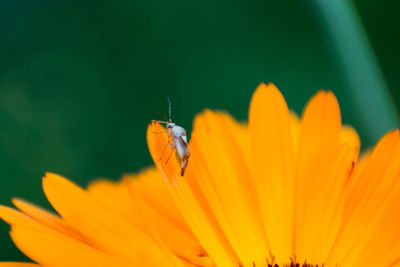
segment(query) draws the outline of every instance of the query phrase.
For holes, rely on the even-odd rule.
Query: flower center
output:
[[[293,262],[289,264],[285,264],[281,266],[277,264],[269,264],[266,266],[271,267],[324,267],[323,263],[322,265],[318,265],[317,263],[317,265],[305,263],[302,264],[298,263],[293,263]]]
[[[324,267],[324,264],[320,265],[317,264],[317,265],[305,263],[301,264],[300,263],[296,263],[292,262],[293,263],[281,265],[275,264],[271,264],[269,263],[265,266],[270,267]],[[259,267],[254,263],[253,263],[253,267]],[[239,267],[242,267],[243,265],[239,263]]]

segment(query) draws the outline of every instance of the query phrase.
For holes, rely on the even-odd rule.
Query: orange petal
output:
[[[129,263],[120,259],[114,258],[87,245],[53,230],[47,229],[47,231],[39,231],[35,229],[18,226],[13,226],[10,234],[15,244],[25,255],[44,266],[68,267],[71,266],[127,266]]]
[[[328,152],[320,160],[319,164],[310,169],[310,175],[315,175],[316,181],[310,191],[309,200],[311,204],[306,207],[301,211],[306,220],[302,225],[303,228],[297,229],[299,235],[304,242],[302,246],[304,254],[298,256],[299,262],[306,260],[316,265],[323,265],[331,250],[335,242],[340,229],[345,200],[346,190],[348,188],[349,178],[354,165],[357,160],[358,150],[346,144],[336,148],[334,151]]]
[[[156,134],[164,129],[157,123],[153,124],[148,127],[147,135],[147,139],[150,152],[154,161],[160,170],[167,183],[169,189],[176,205],[197,238],[207,253],[210,256],[217,266],[236,266],[238,261],[230,246],[226,240],[223,233],[211,211],[204,196],[193,178],[197,170],[193,168],[191,162],[197,153],[192,153],[185,175],[181,178],[179,163],[173,154],[167,163],[168,152],[164,152],[169,138],[163,134]]]
[[[343,144],[348,144],[352,147],[356,148],[359,150],[361,146],[361,143],[360,138],[356,130],[352,127],[348,125],[344,125],[342,128],[340,138],[340,143]]]
[[[255,190],[249,183],[249,169],[247,155],[240,142],[247,142],[248,132],[243,130],[243,126],[234,121],[228,114],[216,113],[206,110],[200,115],[196,117],[190,147],[192,151],[191,168],[196,170],[196,174],[187,178],[196,180],[195,186],[203,193],[213,214],[243,266],[248,266],[264,264],[268,253],[267,242],[260,219],[259,211],[255,207],[257,200],[255,196]]]
[[[148,183],[142,180],[143,179],[149,178],[154,181],[154,177],[149,177],[136,178],[132,179],[127,177],[124,180],[128,188],[133,201],[135,204],[135,208],[140,215],[143,222],[146,222],[144,231],[152,232],[173,252],[180,257],[197,264],[201,266],[209,266],[213,265],[212,261],[205,256],[205,252],[201,250],[201,246],[195,237],[185,229],[180,228],[180,225],[175,223],[175,221],[171,220],[161,212],[159,212],[158,207],[148,203],[142,195],[143,188],[143,183]],[[160,182],[164,183],[161,179],[158,169],[156,171],[155,175],[159,176]]]
[[[117,216],[125,221],[129,222],[132,225],[136,226],[143,223],[143,221],[135,208],[125,183],[121,181],[115,182],[109,180],[103,179],[98,179],[89,184],[87,191],[91,197],[100,203],[105,208],[113,212]]]
[[[302,231],[304,224],[308,219],[304,215],[303,211],[308,209],[308,206],[314,204],[310,200],[314,191],[315,185],[321,177],[315,173],[317,171],[315,167],[319,165],[320,159],[325,157],[325,154],[335,150],[339,143],[341,130],[341,119],[339,106],[337,100],[332,92],[320,91],[313,97],[307,105],[303,113],[301,125],[301,129],[299,142],[297,168],[297,176],[295,186],[295,227],[296,231],[295,236],[295,249],[297,257],[300,262],[305,260],[310,252],[314,244],[305,240]]]
[[[92,264],[100,266],[108,266],[124,262],[111,257],[84,243],[69,236],[55,230],[30,218],[22,213],[8,207],[0,206],[0,217],[12,226],[11,236],[16,246],[26,255],[33,260],[41,264],[51,266],[87,266]],[[35,234],[35,240],[31,239],[31,234]],[[68,265],[67,262],[73,262],[77,264]]]
[[[116,182],[104,179],[95,180],[88,187],[89,194],[104,206],[111,210],[118,216],[128,221],[140,230],[150,235],[155,234],[159,240],[178,256],[183,258],[200,266],[210,266],[214,263],[204,254],[199,243],[190,231],[178,212],[177,208],[174,204],[159,171],[154,168],[150,168],[142,171],[137,175],[125,175],[124,182],[120,181]]]
[[[30,228],[38,230],[40,230],[44,228],[49,228],[48,226],[44,225],[37,221],[14,209],[4,206],[0,205],[0,218],[10,225],[16,225]]]
[[[188,234],[192,234],[192,233],[184,219],[180,213],[179,210],[170,194],[168,187],[163,178],[160,172],[157,168],[149,168],[136,175],[125,175],[124,179],[127,183],[129,193],[135,192],[135,194],[140,196],[141,199],[162,215]]]
[[[331,91],[320,91],[314,96],[313,96],[307,105],[303,113],[301,125],[300,147],[301,151],[298,151],[302,157],[301,165],[306,165],[307,161],[313,160],[315,155],[323,151],[329,150],[337,145],[339,141],[342,126],[341,125],[341,119],[339,105],[335,96]]]
[[[86,238],[61,219],[61,218],[37,206],[27,202],[21,199],[15,198],[11,200],[15,206],[26,215],[39,222],[58,231],[70,236],[78,240],[82,240],[83,242],[87,242]]]
[[[277,88],[272,84],[260,84],[253,96],[250,106],[249,124],[251,143],[251,150],[252,164],[251,169],[260,205],[261,212],[271,251],[277,262],[288,262],[290,257],[293,256],[293,198],[294,194],[293,190],[294,182],[294,154],[292,128],[289,110],[283,97]]]
[[[400,173],[398,174],[396,185],[391,193],[387,197],[386,204],[382,207],[382,211],[380,212],[382,220],[380,221],[378,226],[372,226],[377,228],[376,229],[365,244],[357,259],[354,264],[354,266],[391,266],[400,261],[400,204]],[[400,167],[398,164],[398,172],[400,172]]]
[[[150,235],[154,234],[175,254],[188,260],[192,260],[196,261],[200,260],[205,263],[205,256],[197,257],[205,252],[203,252],[196,255],[191,253],[198,251],[200,246],[198,242],[191,233],[187,226],[182,229],[179,227],[184,223],[182,217],[175,225],[176,219],[171,217],[178,212],[171,198],[159,171],[155,168],[151,168],[140,172],[138,175],[124,175],[124,182],[120,181],[116,182],[104,179],[97,180],[91,183],[88,187],[89,194],[104,206],[111,210],[120,217],[127,220],[133,225],[142,231]],[[175,207],[176,211],[172,212]]]
[[[349,193],[344,214],[344,223],[334,249],[329,259],[332,264],[335,259],[343,259],[352,266],[366,244],[376,230],[378,226],[385,218],[384,214],[388,207],[390,198],[394,196],[394,192],[399,181],[400,169],[400,136],[397,129],[385,135],[363,162],[362,168],[356,167]],[[394,214],[389,214],[386,216],[397,216]]]
[[[175,256],[154,240],[106,208],[97,201],[91,198],[89,194],[63,177],[48,172],[43,180],[43,188],[48,199],[53,206],[63,218],[93,241],[99,247],[113,255],[134,261],[143,260],[155,265],[181,265]]]
[[[40,265],[33,263],[14,262],[0,262],[0,267],[36,267],[40,266]]]
[[[296,159],[295,158],[295,162],[297,162],[298,148],[300,135],[301,125],[301,121],[298,116],[295,112],[291,111],[290,114],[291,129],[293,145],[293,154]]]
[[[153,122],[152,124],[148,126],[147,135],[147,140],[151,156],[153,160],[159,169],[163,172],[168,173],[164,178],[170,178],[174,177],[181,171],[179,163],[174,151],[172,151],[171,147],[168,142],[168,135],[165,133],[166,129],[157,122]]]

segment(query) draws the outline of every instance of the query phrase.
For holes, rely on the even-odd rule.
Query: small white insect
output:
[[[167,126],[166,132],[168,136],[168,144],[165,146],[171,146],[171,152],[165,163],[166,165],[175,149],[176,155],[181,167],[181,176],[183,176],[185,172],[188,162],[190,156],[186,133],[185,129],[179,126],[172,122],[171,113],[171,102],[168,97],[169,107],[169,121],[164,121],[152,120],[153,123],[156,122],[163,124]],[[165,149],[164,149],[160,157],[161,158],[164,153]]]

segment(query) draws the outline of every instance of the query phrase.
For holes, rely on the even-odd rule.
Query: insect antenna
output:
[[[167,97],[167,98],[169,105],[169,122],[172,122],[171,109],[171,101],[169,97]]]
[[[158,111],[154,111],[158,114],[161,115],[164,119],[164,121],[168,121],[168,120],[167,116],[163,113]]]

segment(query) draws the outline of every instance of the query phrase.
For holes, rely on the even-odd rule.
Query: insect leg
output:
[[[152,123],[156,123],[157,122],[163,124],[168,124],[168,122],[156,120],[152,120]]]
[[[167,159],[165,163],[165,165],[167,164],[171,157],[171,156],[175,150],[176,148],[174,144],[175,143],[173,143],[171,138],[169,138],[168,141],[168,145],[172,146],[171,147],[171,151],[170,154],[169,154]]]
[[[175,149],[176,148],[173,148],[170,153],[165,163],[165,166],[167,164],[171,157],[171,156],[173,153]]]
[[[167,133],[167,131],[157,131],[159,132],[156,131],[151,132],[154,134]]]
[[[160,156],[160,157],[156,163],[156,164],[161,161],[163,156],[165,152],[167,147],[170,146],[172,146],[172,144],[170,143],[166,144],[165,145]]]

